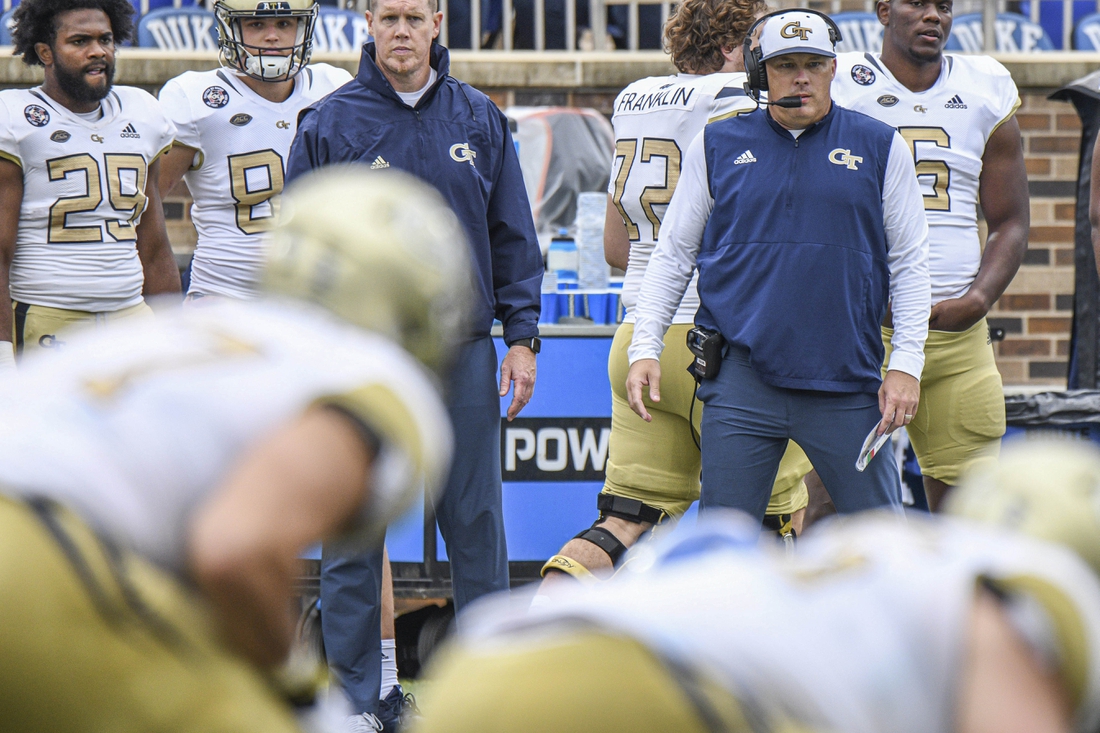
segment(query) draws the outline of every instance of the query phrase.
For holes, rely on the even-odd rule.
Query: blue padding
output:
[[[996,51],[1001,53],[1012,52],[1039,52],[1056,50],[1054,43],[1042,25],[1034,23],[1026,16],[1015,13],[998,13],[996,19],[997,28],[996,39]],[[982,15],[978,13],[956,16],[945,48],[949,51],[975,53],[981,53],[983,48]]]
[[[541,417],[611,417],[611,393],[607,373],[607,362],[612,339],[608,336],[599,338],[544,338],[537,362],[538,369],[533,397],[519,416],[524,418]],[[501,338],[494,338],[499,360],[508,351]],[[512,397],[510,391],[501,401],[501,416],[505,416]]]
[[[416,499],[409,511],[388,527],[386,538],[386,545],[391,562],[411,562],[420,563],[424,561],[423,545],[424,531],[423,527],[424,523],[423,500],[422,496]]]
[[[845,12],[830,16],[840,29],[842,38],[835,49],[839,52],[880,52],[882,47],[883,27],[874,13],[860,12]]]
[[[0,15],[0,45],[12,45],[12,37],[11,33],[13,21],[14,8]]]
[[[1073,47],[1078,50],[1095,51],[1100,50],[1100,12],[1084,16],[1077,24],[1073,36]],[[1091,2],[1087,4],[1092,6]]]
[[[314,34],[314,53],[358,53],[360,49],[370,38],[365,16],[357,12],[322,6]]]
[[[218,41],[216,19],[214,13],[201,8],[189,7],[177,8],[169,7],[152,11],[141,18],[138,24],[137,40],[139,46],[171,51],[217,51]]]

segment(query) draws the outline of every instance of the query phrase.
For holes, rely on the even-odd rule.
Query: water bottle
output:
[[[609,267],[605,260],[603,236],[607,195],[603,192],[585,192],[578,195],[576,227],[577,231],[577,248],[579,252],[579,265],[578,280],[581,289],[604,290],[609,286]]]
[[[561,228],[557,236],[553,238],[547,252],[547,270],[554,275],[558,290],[569,290],[578,288],[578,272],[579,264],[577,244],[565,228]]]

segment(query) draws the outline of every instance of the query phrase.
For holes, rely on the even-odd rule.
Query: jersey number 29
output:
[[[103,242],[102,226],[69,226],[67,217],[72,214],[96,211],[103,199],[100,164],[96,158],[86,152],[49,160],[46,164],[49,181],[65,180],[71,175],[84,174],[86,181],[85,194],[59,197],[49,210],[48,243]],[[117,219],[109,219],[106,223],[108,233],[117,241],[136,241],[135,225],[148,204],[145,189],[147,174],[147,165],[143,156],[136,154],[116,154],[108,153],[103,156],[106,172],[108,199],[111,207],[123,215]]]

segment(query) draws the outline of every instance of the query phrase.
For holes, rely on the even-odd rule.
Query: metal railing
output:
[[[516,0],[488,0],[501,3],[502,18],[513,20],[504,23],[492,46],[484,49],[485,34],[479,32],[482,14],[479,0],[473,0],[470,7],[471,29],[470,49],[479,50],[515,50],[515,28],[517,24],[528,24],[527,28],[533,28],[533,50],[547,49],[547,4],[555,1],[565,6],[565,49],[607,51],[623,45],[627,50],[638,50],[640,46],[639,10],[643,6],[659,6],[661,29],[677,3],[660,0],[586,0],[590,24],[586,27],[578,27],[575,0],[522,0],[522,10],[517,10]],[[982,43],[986,51],[995,51],[998,28],[996,14],[1007,12],[1023,13],[1034,23],[1040,23],[1041,10],[1059,4],[1061,12],[1061,29],[1054,41],[1066,50],[1071,49],[1075,22],[1074,6],[1081,0],[1033,0],[1024,2],[1008,0],[954,0],[954,16],[975,13],[982,13]],[[832,14],[855,11],[873,12],[877,0],[770,0],[769,4],[774,8],[808,7]],[[620,28],[618,44],[608,36],[608,11],[614,8],[624,8],[626,28]],[[446,19],[448,3],[470,0],[439,0]],[[1096,12],[1100,12],[1100,0],[1095,1]],[[442,40],[447,43],[445,21]],[[362,5],[365,0],[354,0]]]
[[[644,6],[659,6],[659,25],[655,27],[651,15],[646,32],[651,47],[676,5],[672,0],[438,0],[444,19],[440,42],[450,46],[446,19],[450,17],[450,6],[461,2],[468,7],[470,34],[467,46],[474,51],[515,50],[516,29],[521,27],[524,37],[534,39],[528,47],[539,52],[548,48],[548,11],[564,21],[564,28],[557,26],[552,32],[553,45],[573,50],[609,51],[623,45],[627,50],[638,50],[641,45],[640,9]],[[1064,50],[1072,49],[1075,21],[1081,14],[1082,0],[954,0],[955,17],[982,12],[982,44],[986,51],[995,51],[998,29],[996,13],[1022,13],[1036,24],[1058,16],[1049,9],[1060,5],[1061,26],[1053,41]],[[832,14],[847,12],[874,12],[875,0],[768,0],[773,8],[807,7]],[[504,21],[494,34],[483,31],[483,3],[488,7],[497,6]],[[368,0],[321,0],[324,5],[335,5],[359,12],[366,11]],[[211,7],[214,0],[172,0],[172,6],[195,5]],[[162,7],[165,3],[143,0],[134,3],[143,15],[151,6]],[[577,7],[588,10],[589,26],[578,27]],[[608,35],[608,13],[615,15],[617,42]],[[0,0],[0,10],[5,12],[18,4],[18,0]],[[456,46],[465,46],[468,39],[456,40]],[[1100,12],[1100,0],[1095,0],[1094,4],[1096,12]],[[978,45],[975,27],[972,46]]]

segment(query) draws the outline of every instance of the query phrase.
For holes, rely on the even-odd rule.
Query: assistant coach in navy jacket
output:
[[[448,75],[448,50],[435,43],[442,17],[436,0],[374,0],[366,16],[374,41],[364,46],[357,78],[303,112],[287,166],[288,180],[327,164],[355,162],[377,169],[391,167],[410,172],[439,189],[464,226],[476,272],[476,303],[469,344],[452,372],[447,398],[457,441],[451,478],[435,510],[451,563],[454,599],[459,611],[482,594],[509,588],[501,498],[499,399],[514,382],[514,395],[507,414],[511,420],[529,400],[534,386],[543,263],[519,164],[505,117],[487,96]],[[375,712],[378,692],[378,594],[382,558],[343,558],[325,554],[322,565],[323,634],[328,655],[359,714]],[[501,320],[508,349],[496,381],[497,359],[490,332],[494,317]]]
[[[705,404],[702,421],[702,507],[733,506],[762,519],[776,471],[788,439],[798,442],[812,462],[840,513],[901,504],[899,476],[890,451],[882,451],[861,474],[854,467],[865,437],[876,425],[880,434],[908,423],[916,412],[930,304],[927,225],[912,155],[902,137],[888,125],[831,103],[830,86],[835,70],[836,29],[820,13],[789,10],[765,17],[757,50],[745,47],[747,66],[762,63],[771,100],[798,96],[800,107],[772,106],[708,125],[685,153],[680,181],[669,207],[638,300],[627,387],[633,409],[646,419],[645,386],[651,399],[659,399],[661,338],[694,267],[698,266],[700,302],[696,324],[724,336],[726,348],[717,377],[703,380],[697,394]],[[889,306],[897,334],[884,379],[880,326]]]

